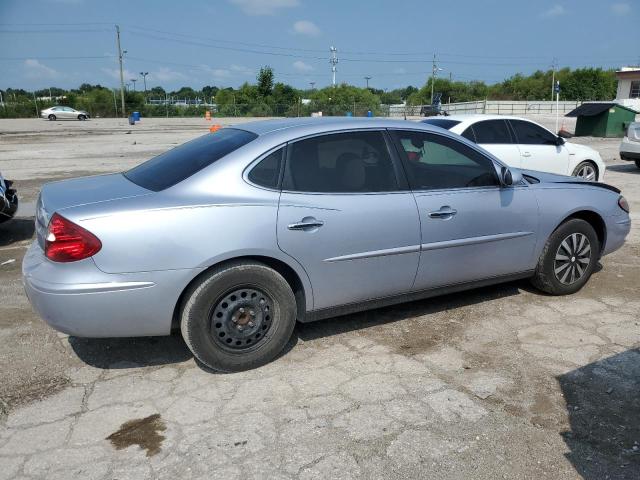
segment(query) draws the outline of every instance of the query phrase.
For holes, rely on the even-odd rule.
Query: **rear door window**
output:
[[[475,135],[476,143],[481,144],[511,144],[512,140],[507,123],[503,120],[497,119],[499,120],[487,120],[478,122],[473,125],[473,131]]]
[[[361,193],[397,191],[398,186],[395,168],[382,132],[378,131],[357,131],[323,135],[302,140],[291,143],[287,149],[287,164],[283,186],[283,190],[302,192],[337,193]]]
[[[258,137],[255,133],[233,128],[225,128],[214,133],[210,133],[172,149],[124,173],[126,178],[144,188],[154,191],[160,191],[177,184]]]

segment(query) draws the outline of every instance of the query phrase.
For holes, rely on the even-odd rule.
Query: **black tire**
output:
[[[598,181],[599,177],[599,173],[597,165],[592,161],[588,160],[586,160],[577,165],[572,174],[572,176],[578,177],[581,171],[585,168],[592,168],[594,173],[595,173],[595,178],[589,181]]]
[[[635,160],[635,163],[636,167],[640,168],[640,160]]]
[[[50,114],[48,117],[49,120],[51,121],[55,121],[57,118],[54,114]]]
[[[86,120],[87,117],[86,116],[81,114],[82,115],[78,115],[78,120],[82,121]]]
[[[534,276],[531,281],[536,288],[553,295],[565,295],[572,294],[580,290],[589,279],[595,268],[600,256],[600,243],[594,228],[587,222],[581,219],[570,219],[558,227],[550,236],[541,254],[536,267]],[[571,256],[562,244],[565,240],[569,240],[567,244],[571,248],[571,238],[574,233],[579,240],[581,234],[589,241],[589,251],[588,264],[583,263],[584,257],[578,254]],[[567,283],[571,278],[571,270],[578,277],[578,266],[584,268],[581,276],[571,283]],[[579,252],[584,250],[587,246],[575,249]],[[569,259],[566,261],[557,259],[565,256]],[[563,283],[562,279],[565,275],[569,276]],[[561,270],[556,274],[557,268]],[[561,269],[566,264],[567,266]]]
[[[185,295],[181,310],[181,333],[187,345],[197,359],[211,369],[226,372],[248,370],[268,363],[281,352],[291,337],[296,321],[296,301],[290,286],[280,274],[267,266],[258,262],[236,261],[215,268],[189,288]],[[244,311],[250,311],[250,316]]]

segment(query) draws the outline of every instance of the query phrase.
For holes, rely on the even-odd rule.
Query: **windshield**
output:
[[[125,177],[137,185],[152,191],[160,191],[170,187],[182,181],[258,137],[256,134],[244,130],[229,128],[224,128],[214,133],[210,133],[172,149],[124,173]]]
[[[456,125],[460,123],[460,121],[452,120],[448,119],[434,118],[426,119],[421,122],[442,128],[443,128],[448,130],[452,128]]]

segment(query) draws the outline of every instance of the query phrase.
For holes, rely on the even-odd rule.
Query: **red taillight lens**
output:
[[[623,198],[622,194],[618,199],[618,204],[621,209],[628,213],[630,212],[630,208],[628,202],[624,196]]]
[[[45,253],[46,257],[53,261],[60,262],[71,262],[84,259],[93,256],[101,249],[102,245],[99,239],[90,232],[60,215],[55,213],[50,220],[45,244]]]

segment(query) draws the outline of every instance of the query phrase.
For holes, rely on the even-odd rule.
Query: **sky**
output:
[[[206,85],[236,87],[246,81],[253,82],[260,67],[268,64],[275,70],[275,79],[299,88],[322,87],[331,84],[330,45],[338,48],[337,81],[364,86],[368,75],[371,88],[390,89],[411,85],[422,86],[430,74],[435,53],[439,76],[465,81],[480,80],[493,84],[511,75],[549,69],[555,60],[559,66],[616,68],[640,63],[640,3],[636,0],[510,0],[461,0],[440,2],[424,0],[99,0],[0,0],[0,88],[38,89],[54,86],[69,88],[85,83],[119,87],[115,26],[120,25],[126,82],[143,89],[142,72],[147,72],[147,88],[159,85],[170,91],[186,85],[198,89]]]

